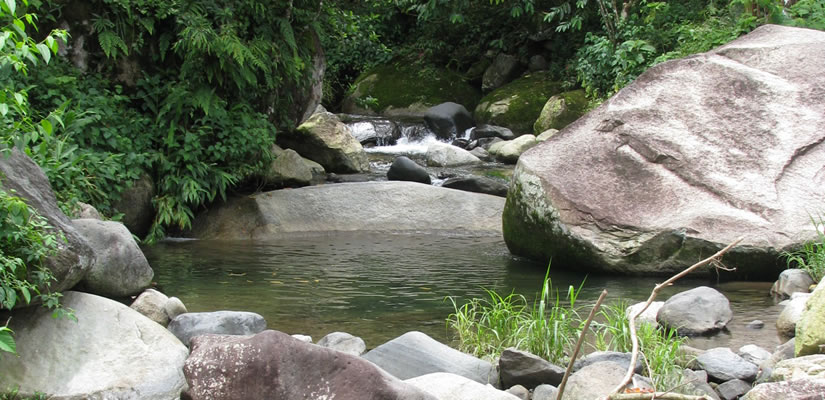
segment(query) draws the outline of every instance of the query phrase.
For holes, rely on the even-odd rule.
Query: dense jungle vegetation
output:
[[[296,128],[308,88],[313,85],[314,57],[324,53],[323,104],[334,111],[358,75],[379,64],[398,60],[418,67],[423,80],[432,68],[447,68],[470,80],[476,79],[480,61],[502,52],[525,59],[541,45],[553,77],[569,86],[585,88],[594,104],[616,92],[653,64],[709,49],[729,41],[766,22],[825,29],[825,5],[819,0],[799,0],[783,5],[781,0],[689,0],[674,2],[639,0],[358,0],[328,2],[304,0],[91,0],[4,0],[0,4],[0,134],[4,153],[14,146],[24,151],[44,169],[65,212],[72,214],[78,201],[92,204],[107,217],[118,219],[120,194],[136,180],[146,175],[155,183],[155,218],[146,238],[151,241],[188,227],[199,208],[234,191],[256,189],[256,176],[271,159],[270,149],[278,132]],[[0,308],[12,308],[17,298],[29,302],[49,276],[27,272],[26,264],[35,268],[53,250],[55,238],[44,233],[45,222],[12,193],[0,192],[0,236],[3,252],[0,258]],[[30,250],[19,252],[23,242]]]

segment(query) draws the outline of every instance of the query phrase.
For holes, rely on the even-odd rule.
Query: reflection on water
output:
[[[333,331],[345,331],[363,338],[371,348],[411,330],[420,330],[442,341],[449,341],[449,335],[444,321],[453,309],[445,297],[456,296],[460,304],[470,298],[484,296],[484,288],[533,296],[539,291],[546,267],[510,255],[502,240],[496,237],[424,236],[359,233],[340,233],[332,236],[300,237],[274,242],[169,241],[145,248],[146,255],[155,272],[155,280],[163,293],[180,298],[191,311],[239,310],[256,312],[264,316],[270,329],[311,335],[316,340]],[[728,345],[736,351],[743,344],[754,343],[772,350],[779,342],[775,334],[774,324],[780,309],[768,296],[769,284],[725,284],[719,288],[731,300],[734,316],[729,333],[692,341],[694,346],[705,348]],[[553,268],[551,275],[553,285],[564,295],[569,285],[578,286],[586,279],[579,301],[592,304],[603,287],[608,289],[610,298],[638,302],[646,299],[657,280],[650,278],[619,278],[578,274]],[[660,301],[673,294],[709,282],[684,280],[661,292]],[[756,331],[745,328],[745,324],[755,319],[764,320],[766,329]]]

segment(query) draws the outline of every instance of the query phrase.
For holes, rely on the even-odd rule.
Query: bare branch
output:
[[[569,362],[565,373],[561,382],[558,388],[557,400],[561,400],[568,378],[572,371],[575,361],[589,329],[589,326],[596,314],[601,304],[608,293],[606,289],[604,289],[592,309],[587,319],[584,324],[583,328],[577,341],[577,343]]]
[[[711,263],[719,263],[719,259],[726,253],[743,240],[743,238],[739,238],[721,250],[709,257],[696,263],[665,281],[655,286],[644,306],[637,312],[631,316],[629,322],[632,344],[632,354],[630,363],[626,374],[622,381],[612,392],[608,398],[612,400],[617,400],[620,398],[614,397],[617,393],[621,392],[626,385],[631,381],[634,373],[634,368],[638,359],[639,351],[638,339],[636,329],[636,318],[644,312],[652,303],[662,289],[673,284],[674,282],[701,267]]]

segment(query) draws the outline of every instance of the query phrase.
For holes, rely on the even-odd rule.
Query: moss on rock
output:
[[[561,83],[552,80],[549,71],[538,71],[524,76],[486,95],[475,109],[474,117],[479,124],[483,123],[507,127],[517,135],[529,134],[533,132],[533,125],[550,97],[563,91]]]
[[[473,109],[479,101],[480,92],[468,84],[460,74],[447,70],[432,68],[422,68],[412,63],[397,62],[379,66],[361,75],[355,82],[352,89],[344,101],[343,111],[349,113],[395,115],[423,114],[428,108],[445,102],[453,102],[463,105],[469,109]]]
[[[584,90],[575,90],[558,94],[553,96],[547,101],[533,127],[533,132],[538,135],[549,129],[562,129],[583,115],[587,111],[588,101]]]

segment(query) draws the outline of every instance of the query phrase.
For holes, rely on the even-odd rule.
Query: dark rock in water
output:
[[[507,185],[497,180],[485,177],[477,176],[467,176],[463,177],[451,178],[444,182],[443,181],[442,187],[466,191],[493,195],[495,196],[506,197],[508,188]]]
[[[503,351],[499,360],[499,368],[502,386],[507,387],[515,385],[521,385],[529,389],[532,389],[542,384],[548,384],[556,386],[561,382],[566,369],[553,364],[539,357],[524,351],[513,348],[508,348]]]
[[[59,292],[73,287],[80,281],[91,267],[95,256],[92,249],[84,237],[79,233],[70,220],[59,208],[53,191],[47,178],[40,167],[26,155],[15,148],[8,157],[0,156],[0,186],[8,194],[22,198],[31,207],[47,220],[49,225],[65,238],[66,242],[60,246],[57,254],[47,258],[45,264],[52,272],[57,281],[52,282],[50,290],[54,292]],[[19,301],[17,306],[25,306],[24,301]]]
[[[236,335],[247,335],[259,333],[266,329],[266,322],[263,317],[256,313],[236,311],[218,311],[214,312],[187,313],[179,315],[170,322],[168,328],[181,342],[188,346],[191,339],[197,336],[207,334]]]
[[[76,229],[85,237],[95,253],[95,261],[82,281],[84,289],[94,294],[110,297],[123,297],[139,293],[151,285],[154,273],[147,260],[129,230],[121,222],[104,221],[93,219],[76,219],[72,221]]]
[[[712,51],[653,66],[610,99],[546,141],[529,150],[519,159],[503,219],[504,239],[513,254],[589,270],[625,274],[674,274],[724,247],[746,232],[745,241],[724,256],[725,265],[736,268],[735,276],[751,280],[774,279],[786,266],[780,253],[816,237],[806,208],[825,199],[824,151],[818,151],[825,140],[825,86],[821,85],[825,60],[825,32],[766,24],[754,31]],[[714,269],[708,267],[697,272],[710,275]],[[476,113],[478,122],[487,121]]]
[[[705,286],[701,286],[696,288],[678,293],[665,301],[657,316],[657,321],[661,324],[676,329],[680,335],[694,336],[713,333],[723,329],[732,318],[733,314],[728,299],[722,294],[716,290]]]
[[[469,141],[466,139],[456,139],[451,142],[451,145],[464,149],[468,149],[469,145]]]
[[[456,103],[448,102],[435,106],[428,109],[424,116],[425,123],[435,134],[440,139],[445,140],[449,140],[463,137],[465,131],[475,126],[475,123],[471,114],[464,106]]]
[[[721,347],[708,350],[697,357],[696,362],[699,368],[706,371],[712,380],[718,382],[724,382],[735,379],[739,379],[751,382],[756,378],[758,371],[758,367],[734,353],[728,348]]]
[[[214,335],[201,336],[192,341],[192,351],[184,366],[184,372],[189,388],[185,395],[192,400],[258,399],[301,400],[309,399],[418,400],[436,400],[431,395],[388,375],[369,362],[359,357],[303,342],[281,332],[269,330],[249,337]]]
[[[412,331],[379,346],[367,353],[363,357],[399,379],[408,379],[436,372],[445,372],[461,376],[483,384],[491,383],[495,386],[498,382],[498,373],[492,364],[454,349],[435,340],[423,333]]]
[[[472,132],[471,136],[471,140],[481,139],[488,138],[500,138],[503,140],[510,140],[515,139],[515,134],[509,129],[505,127],[483,124],[476,127]]]
[[[407,181],[417,182],[427,184],[431,184],[431,178],[426,169],[405,156],[400,156],[395,159],[387,173],[387,178],[390,180]]]

